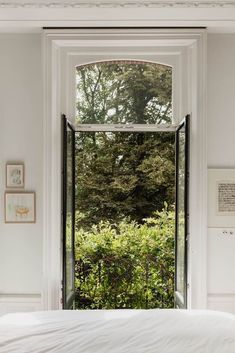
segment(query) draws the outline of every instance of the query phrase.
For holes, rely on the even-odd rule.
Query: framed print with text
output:
[[[235,169],[208,169],[208,227],[235,227]]]

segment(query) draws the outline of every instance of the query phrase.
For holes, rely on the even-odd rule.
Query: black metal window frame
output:
[[[75,264],[75,252],[74,246],[75,226],[75,166],[75,131],[73,126],[67,119],[65,115],[62,115],[62,147],[63,145],[62,154],[62,189],[62,226],[63,266],[62,294],[62,299],[63,309],[67,309],[72,308],[74,304],[75,292],[75,285],[73,280],[72,292],[68,297],[67,288],[67,280],[66,265],[67,261],[66,246],[67,232],[66,234],[67,216],[67,188],[68,184],[67,175],[67,155],[68,151],[67,140],[67,132],[69,128],[72,133],[72,148],[71,146],[72,154],[71,153],[72,161],[72,195],[71,199],[72,203],[72,217],[71,221],[72,229],[72,260]],[[72,277],[75,278],[75,265],[72,268]]]
[[[176,153],[175,164],[176,168],[175,187],[175,198],[176,202],[175,207],[175,308],[187,308],[188,280],[188,248],[189,226],[189,177],[190,143],[190,115],[186,115],[183,121],[181,122],[176,131],[176,141],[175,145]],[[185,153],[184,157],[185,159],[184,166],[185,170],[184,191],[184,208],[185,212],[184,233],[184,289],[183,298],[177,289],[177,271],[178,249],[178,218],[179,204],[178,206],[179,194],[178,186],[179,180],[179,137],[181,130],[185,126]]]
[[[175,220],[175,295],[175,306],[179,308],[187,308],[187,279],[188,273],[187,269],[188,255],[188,245],[189,223],[189,156],[190,152],[189,148],[190,144],[190,117],[188,114],[177,128],[175,134],[175,142],[176,155],[175,164],[176,168],[175,181],[176,190]],[[69,122],[65,115],[62,115],[62,142],[63,149],[62,152],[62,184],[63,188],[62,197],[62,228],[63,250],[63,287],[62,291],[63,299],[63,309],[73,309],[75,294],[74,282],[72,292],[69,297],[67,292],[66,257],[66,234],[67,212],[67,187],[68,183],[67,176],[67,134],[68,128],[72,133],[72,199],[71,197],[72,203],[72,242],[73,246],[72,251],[72,260],[75,264],[75,252],[74,246],[75,224],[75,146],[75,136],[76,132],[81,131],[80,128],[76,129],[71,122]],[[179,137],[181,130],[185,126],[185,161],[184,200],[185,217],[184,228],[184,281],[184,289],[183,298],[177,290],[177,247],[178,225],[178,189],[179,175],[178,176],[179,169]],[[72,275],[75,279],[75,266],[74,264],[72,271],[73,271]],[[169,127],[165,130],[171,130]]]

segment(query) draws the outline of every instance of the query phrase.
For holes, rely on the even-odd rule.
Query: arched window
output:
[[[173,119],[172,116],[172,68],[165,65],[143,61],[121,60],[111,61],[97,62],[76,67],[76,83],[77,87],[76,96],[76,124],[144,124],[171,124]]]

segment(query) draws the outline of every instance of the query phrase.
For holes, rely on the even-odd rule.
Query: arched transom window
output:
[[[111,61],[97,62],[76,67],[76,83],[77,87],[76,94],[76,124],[82,124],[171,124],[173,119],[172,114],[172,67],[150,62],[126,60]]]

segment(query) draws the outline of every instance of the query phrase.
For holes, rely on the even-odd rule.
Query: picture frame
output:
[[[7,163],[6,166],[6,188],[24,188],[24,164],[22,163]]]
[[[5,194],[5,223],[36,223],[36,196],[35,192],[22,192],[6,191]]]
[[[235,169],[208,169],[208,227],[214,228],[225,227],[235,227]]]

